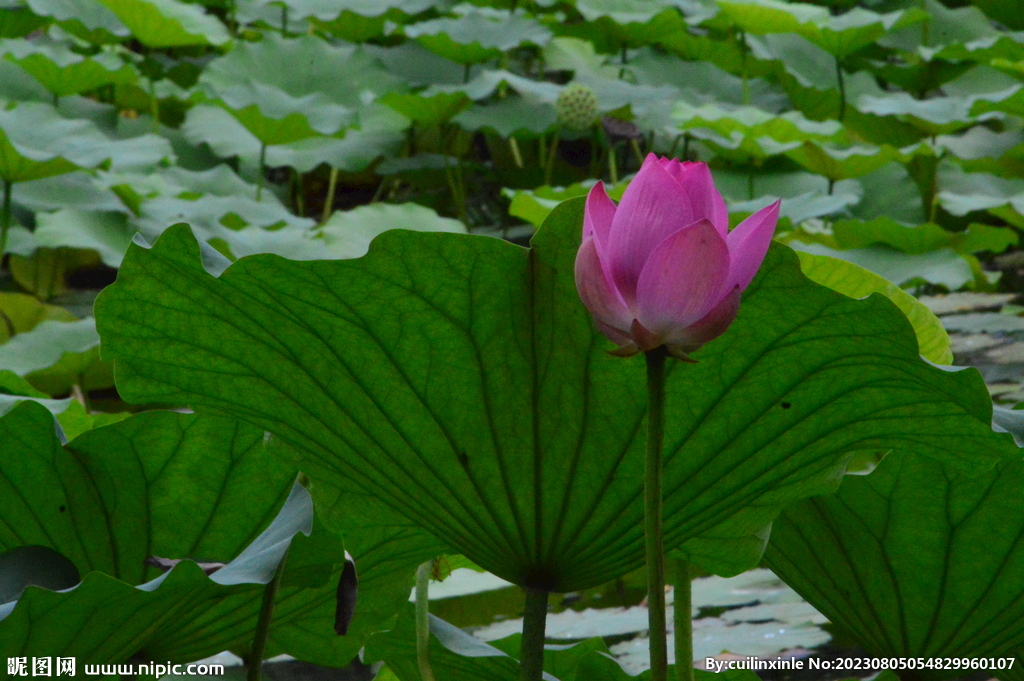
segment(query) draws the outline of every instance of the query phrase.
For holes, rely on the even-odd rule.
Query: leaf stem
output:
[[[553,134],[545,163],[544,180],[544,184],[550,186],[555,158],[557,154],[560,138],[560,129],[556,128]]]
[[[514,136],[510,136],[508,142],[509,148],[517,168],[523,168],[524,166],[520,150],[516,139]]]
[[[266,170],[265,165],[266,147],[266,143],[261,143],[259,158],[258,179],[256,193],[256,200],[257,202],[261,201],[265,178]]]
[[[648,401],[648,423],[645,465],[645,539],[647,574],[651,681],[667,681],[667,637],[662,514],[662,448],[664,432],[664,396],[666,348],[661,346],[646,353]]]
[[[11,221],[11,196],[12,184],[10,181],[0,180],[3,184],[3,197],[2,208],[0,208],[0,259],[1,261],[6,251],[7,237]]]
[[[252,649],[247,661],[247,681],[260,681],[261,677],[262,664],[268,642],[276,597],[279,589],[288,553],[287,548],[269,583],[264,587],[262,602],[253,639]]]
[[[611,182],[614,184],[618,182],[618,177],[617,158],[613,141],[608,147],[608,165]]]
[[[691,575],[689,562],[681,559],[672,559],[673,571],[674,599],[673,610],[675,653],[675,667],[677,681],[694,681],[693,662],[692,596],[691,585]]]
[[[525,587],[525,606],[520,654],[521,674],[521,681],[541,681],[543,677],[543,658],[548,599],[548,591],[531,587]]]
[[[337,166],[332,166],[330,172],[328,186],[320,224],[326,223],[332,215],[339,170]],[[382,187],[384,182],[382,178],[381,185]]]
[[[838,119],[840,122],[844,122],[847,103],[845,85],[845,80],[842,65],[842,61],[839,57],[835,57],[835,62],[838,86],[840,97]]]
[[[429,645],[430,636],[429,625],[429,597],[428,592],[429,580],[433,570],[434,560],[423,562],[417,569],[415,589],[415,613],[417,664],[422,681],[437,681],[431,668]]]

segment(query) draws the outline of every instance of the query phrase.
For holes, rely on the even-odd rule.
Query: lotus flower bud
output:
[[[562,90],[557,99],[555,106],[559,122],[568,129],[582,131],[592,127],[598,115],[598,102],[594,91],[588,86],[578,83],[571,83]]]
[[[583,241],[574,266],[578,293],[602,332],[621,347],[612,354],[627,356],[664,346],[675,356],[689,361],[689,354],[726,331],[738,312],[742,292],[754,277],[770,245],[778,217],[779,201],[760,210],[729,232],[727,209],[707,166],[649,155],[616,207],[599,182],[588,194],[584,216]]]

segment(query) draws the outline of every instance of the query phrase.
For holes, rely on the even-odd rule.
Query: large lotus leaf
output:
[[[977,96],[971,99],[972,104],[971,113],[976,115],[985,116],[999,115],[1000,112],[1021,116],[1024,112],[1024,86],[1015,85],[1000,91]]]
[[[417,552],[402,535],[373,528],[355,534],[355,547],[367,568],[349,638],[334,634],[335,588],[346,556],[338,538],[313,519],[309,495],[297,485],[285,502],[294,473],[266,455],[262,430],[217,417],[152,411],[84,434],[62,448],[49,413],[35,405],[21,405],[0,421],[6,447],[0,465],[8,491],[0,502],[3,517],[13,529],[0,530],[0,550],[32,544],[58,550],[86,577],[71,593],[55,593],[31,587],[17,603],[2,607],[0,651],[8,655],[69,655],[117,663],[140,653],[145,659],[191,661],[230,648],[247,655],[263,590],[294,533],[313,531],[309,538],[298,536],[292,544],[278,599],[268,653],[286,652],[322,664],[344,665],[356,654],[364,639],[397,610],[407,594]],[[191,560],[184,560],[166,575],[143,562],[148,556],[229,563],[208,578]]]
[[[871,656],[976,658],[1012,656],[1024,649],[1022,556],[1024,552],[1024,520],[1018,492],[1024,481],[1024,465],[1019,460],[1007,461],[992,471],[972,477],[957,474],[934,461],[915,456],[885,458],[870,476],[846,478],[837,495],[806,500],[787,509],[775,523],[764,561]],[[963,671],[936,672],[918,671],[925,679],[963,675]]]
[[[17,4],[7,3],[0,14],[0,38],[21,38],[30,34],[47,24],[48,20],[35,14],[28,8]]]
[[[110,267],[118,268],[127,249],[135,230],[129,226],[126,216],[122,213],[91,211],[75,209],[64,209],[49,213],[40,213],[36,215],[36,228],[33,234],[36,247],[56,249],[63,247],[94,250],[99,255],[103,263]]]
[[[407,36],[415,39],[425,47],[443,57],[461,64],[471,64],[481,62],[524,44],[531,44],[542,47],[552,38],[551,32],[537,21],[519,14],[506,13],[502,16],[493,16],[482,11],[470,11],[458,18],[438,18],[405,26],[404,31]]]
[[[744,79],[728,72],[708,61],[682,61],[675,56],[643,47],[636,55],[630,54],[627,66],[628,71],[640,85],[657,86],[669,85],[677,89],[684,100],[694,105],[721,104],[741,106],[746,98],[751,105],[768,112],[780,113],[791,106],[779,86],[761,78],[748,78],[744,89]]]
[[[725,138],[740,137],[744,139],[755,139],[765,137],[777,142],[786,143],[796,142],[802,143],[808,140],[831,141],[837,142],[842,140],[842,127],[837,121],[810,121],[798,112],[792,111],[779,115],[774,115],[756,108],[747,106],[730,109],[713,105],[693,106],[681,101],[676,106],[673,117],[681,130],[707,129]]]
[[[919,187],[901,163],[891,162],[875,171],[857,179],[863,188],[863,199],[850,210],[854,216],[868,221],[882,215],[908,224],[919,224],[927,221],[928,217],[924,210]]]
[[[42,322],[48,320],[56,320],[66,322],[75,321],[74,315],[60,307],[44,303],[34,297],[24,293],[0,292],[0,344],[6,341],[14,335],[30,330]]]
[[[468,131],[473,132],[483,129],[492,130],[502,137],[507,138],[512,137],[515,133],[525,131],[535,135],[543,133],[555,125],[558,116],[552,104],[534,101],[521,97],[507,97],[489,105],[480,105],[474,106],[455,117],[453,121]]]
[[[599,31],[608,37],[613,45],[623,45],[634,47],[649,45],[681,32],[687,32],[687,22],[673,2],[634,0],[580,0],[575,7],[587,21],[594,23]]]
[[[972,3],[990,17],[1011,29],[1018,30],[1024,30],[1024,4],[1019,0],[972,0]]]
[[[138,41],[151,48],[176,47],[194,45],[221,45],[230,41],[230,36],[222,23],[213,16],[206,13],[201,5],[184,3],[176,0],[97,0],[114,13]]]
[[[127,213],[128,210],[115,194],[99,186],[90,172],[80,171],[16,184],[12,189],[12,202],[34,212],[57,211],[67,208],[82,211],[102,211]]]
[[[914,227],[907,227],[885,217],[880,217],[871,221],[841,220],[831,225],[836,246],[843,249],[860,248],[876,244],[884,244],[909,254],[920,254],[948,247],[961,254],[985,251],[999,253],[1020,240],[1012,229],[976,224],[961,232],[950,232],[931,222]]]
[[[397,10],[405,14],[416,14],[429,8],[434,4],[429,0],[256,0],[253,4],[261,6],[287,7],[290,18],[301,19],[311,17],[324,21],[328,21],[338,17],[342,11],[366,17],[379,17]]]
[[[915,99],[905,91],[881,96],[864,95],[857,99],[856,106],[861,112],[874,114],[878,116],[896,116],[932,136],[947,134],[970,127],[978,122],[1000,116],[998,112],[980,110],[974,98],[953,96],[947,97],[939,97],[923,100]]]
[[[73,385],[80,385],[83,390],[89,390],[110,387],[113,383],[110,365],[99,360],[99,338],[96,332],[93,317],[69,322],[51,320],[43,321],[30,330],[15,335],[0,347],[0,366],[25,378],[38,389],[50,395],[66,394]]]
[[[936,315],[921,302],[891,282],[872,272],[855,264],[827,256],[798,251],[802,272],[814,281],[850,297],[859,299],[874,293],[880,293],[890,299],[906,316],[914,328],[921,355],[933,363],[944,365],[952,364],[953,360],[949,337]]]
[[[383,103],[375,102],[360,112],[360,126],[346,129],[342,137],[321,137],[302,140],[285,145],[269,146],[266,151],[266,163],[272,167],[287,165],[301,172],[310,172],[323,163],[342,170],[355,173],[364,171],[378,159],[397,155],[406,139],[410,120]],[[243,157],[252,155],[248,151]]]
[[[0,51],[6,59],[13,61],[39,81],[47,90],[58,97],[96,89],[101,86],[111,84],[131,84],[137,80],[136,70],[112,53],[102,52],[88,57],[74,52],[65,45],[55,41],[37,40],[6,40],[0,43]]]
[[[434,92],[429,94],[397,93],[389,93],[382,98],[382,102],[391,107],[397,112],[412,121],[428,128],[447,121],[473,104],[470,98],[460,90],[454,92]]]
[[[910,52],[917,52],[925,59],[929,59],[947,46],[958,44],[966,44],[977,40],[995,36],[1001,33],[984,14],[975,7],[965,6],[952,8],[937,0],[924,0],[918,4],[928,13],[928,20],[920,25],[893,32],[883,37],[878,41],[880,46]]]
[[[871,44],[889,32],[926,20],[928,14],[918,9],[879,14],[858,7],[839,16],[832,16],[826,8],[808,4],[783,2],[779,0],[730,0],[718,3],[723,13],[731,22],[751,34],[780,33],[796,33],[838,58],[847,56]]]
[[[319,236],[330,248],[332,258],[356,258],[366,254],[373,239],[387,230],[397,228],[427,232],[466,233],[466,227],[460,221],[440,216],[433,210],[414,203],[400,204],[386,204],[379,203],[357,207],[349,211],[338,211],[333,213],[330,219],[317,230]]]
[[[910,255],[886,246],[874,246],[845,250],[838,250],[817,244],[800,244],[793,242],[792,246],[799,250],[820,255],[826,255],[853,263],[871,271],[898,285],[907,285],[921,281],[944,286],[954,291],[976,280],[969,260],[949,248],[945,248],[920,254]]]
[[[87,42],[97,44],[123,42],[132,35],[129,29],[108,9],[97,0],[25,0],[34,13],[41,16],[53,17],[64,30]]]
[[[8,182],[19,182],[39,179],[70,172],[83,167],[90,168],[108,162],[114,167],[147,167],[173,155],[169,143],[158,136],[151,135],[125,140],[112,140],[103,133],[89,120],[64,118],[50,105],[37,102],[23,102],[0,111],[0,177]]]
[[[809,140],[804,142],[798,147],[785,152],[786,156],[795,161],[808,170],[824,176],[833,181],[861,177],[878,169],[890,162],[901,158],[900,151],[888,145],[879,147],[857,146],[846,148],[835,148],[818,144]]]
[[[371,495],[362,505],[380,515],[411,519],[478,564],[510,581],[566,591],[600,583],[642,564],[643,363],[615,360],[578,299],[572,275],[583,205],[576,199],[555,210],[530,251],[492,238],[390,231],[380,236],[364,259],[326,262],[291,262],[267,255],[242,260],[215,279],[203,269],[196,242],[186,227],[171,228],[151,250],[132,246],[115,283],[97,301],[105,356],[118,362],[119,392],[130,401],[183,403],[227,412],[265,427],[298,451],[319,495],[352,488]],[[780,247],[773,250],[730,333],[697,353],[698,365],[672,366],[666,444],[666,529],[668,546],[677,547],[741,515],[745,531],[762,531],[779,503],[829,489],[852,451],[909,447],[974,468],[989,465],[964,453],[1008,446],[988,425],[990,401],[977,373],[948,374],[921,362],[913,328],[880,296],[856,302],[803,279],[794,256]],[[155,303],[163,310],[159,316],[142,313]]]
[[[362,50],[351,47],[334,47],[323,40],[309,36],[287,39],[269,33],[259,43],[242,42],[226,55],[209,63],[198,81],[209,97],[218,99],[233,110],[255,105],[270,118],[280,118],[290,113],[305,113],[312,127],[323,133],[334,133],[345,118],[344,110],[353,109],[390,91],[404,89],[404,84],[381,67],[377,60]]]
[[[1024,180],[1013,178],[1004,178],[986,173],[966,173],[954,164],[944,164],[939,167],[938,178],[938,199],[943,208],[954,215],[962,216],[974,211],[986,210],[993,211],[1000,208],[1012,209],[1016,213],[1024,215]]]

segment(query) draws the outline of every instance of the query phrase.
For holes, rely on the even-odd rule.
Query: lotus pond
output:
[[[756,681],[750,660],[791,665],[755,672],[765,681],[898,677],[907,681],[1024,679],[1024,246],[1024,1],[1010,0],[0,0],[0,663],[8,676],[165,676],[152,665],[227,664],[227,676],[405,681],[713,681]],[[626,272],[647,223],[650,273]]]

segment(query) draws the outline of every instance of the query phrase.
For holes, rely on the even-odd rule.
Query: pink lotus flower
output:
[[[742,292],[754,277],[769,247],[778,217],[779,201],[759,211],[728,232],[728,212],[706,165],[649,156],[616,207],[599,182],[588,194],[584,215],[583,242],[575,261],[575,277],[579,294],[602,332],[621,347],[612,353],[625,357],[665,345],[674,356],[689,360],[688,354],[725,332],[738,312]]]

